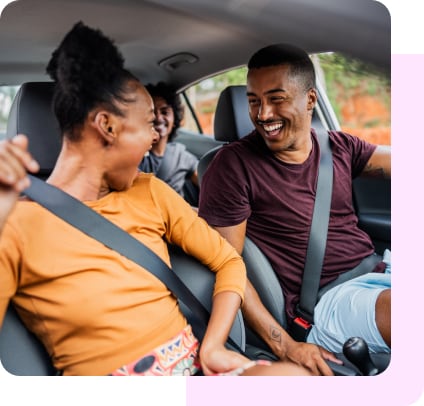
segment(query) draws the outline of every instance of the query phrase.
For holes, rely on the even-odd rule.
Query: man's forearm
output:
[[[256,291],[250,282],[248,280],[246,288],[244,304],[242,308],[243,316],[248,324],[268,345],[271,349],[273,353],[281,359],[284,359],[287,351],[288,344],[293,341],[293,340],[284,329],[269,312],[262,303]]]

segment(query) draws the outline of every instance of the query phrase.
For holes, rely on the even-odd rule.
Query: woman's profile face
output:
[[[154,125],[157,132],[161,138],[166,137],[167,139],[173,130],[174,126],[175,118],[173,108],[166,101],[163,97],[158,96],[154,96],[153,99],[154,104],[155,120]]]
[[[125,116],[118,118],[119,123],[116,140],[109,156],[110,160],[108,167],[107,179],[110,188],[114,190],[123,190],[130,187],[138,173],[138,167],[145,153],[150,149],[154,139],[158,137],[157,133],[154,127],[154,122],[155,118],[153,101],[146,89],[141,84],[137,83],[129,97],[136,101],[127,103],[123,109]]]

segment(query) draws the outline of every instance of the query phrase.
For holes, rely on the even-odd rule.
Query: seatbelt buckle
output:
[[[291,335],[294,340],[300,342],[306,342],[307,337],[313,325],[303,318],[299,316],[294,319],[292,324],[291,327]]]
[[[302,308],[298,303],[295,309],[296,316],[292,322],[291,331],[291,335],[294,340],[301,342],[306,342],[307,337],[312,327],[313,323],[313,313],[311,314],[307,311]]]

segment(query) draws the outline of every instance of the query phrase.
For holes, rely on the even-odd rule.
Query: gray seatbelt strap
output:
[[[309,323],[313,323],[314,310],[317,300],[319,288],[321,272],[323,264],[327,240],[328,229],[331,205],[333,182],[333,165],[332,154],[328,132],[323,128],[317,128],[316,133],[320,148],[320,158],[314,208],[307,250],[299,303],[297,307],[297,314]]]

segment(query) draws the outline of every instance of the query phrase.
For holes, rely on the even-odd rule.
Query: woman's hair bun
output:
[[[117,102],[130,102],[135,100],[127,95],[130,91],[125,85],[130,81],[138,79],[124,68],[124,59],[112,40],[105,36],[100,30],[91,28],[78,21],[65,36],[59,46],[53,53],[46,69],[47,72],[55,82],[55,88],[53,100],[53,108],[62,132],[70,139],[76,140],[80,136],[78,131],[73,130],[83,124],[88,114],[95,106],[99,105],[118,115],[123,115]]]
[[[78,93],[86,91],[91,88],[93,90],[109,82],[113,81],[115,76],[123,71],[124,59],[112,40],[103,35],[101,31],[89,27],[80,21],[74,25],[72,29],[68,32],[58,47],[53,53],[46,70],[50,76],[63,91],[71,93]]]

